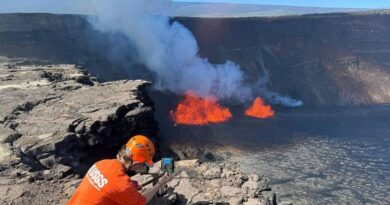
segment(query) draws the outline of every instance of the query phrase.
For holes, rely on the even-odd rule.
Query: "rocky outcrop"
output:
[[[176,176],[159,194],[160,197],[154,200],[151,204],[221,204],[272,205],[276,205],[276,194],[272,191],[266,178],[254,174],[250,175],[246,174],[235,165],[224,161],[218,162],[213,162],[199,163],[198,160],[184,160],[176,163]],[[140,181],[141,185],[145,177],[136,176],[132,179]],[[157,167],[160,163],[156,163]]]
[[[149,204],[163,204],[167,205],[180,204],[225,204],[264,205],[276,205],[276,195],[270,187],[268,179],[254,174],[249,175],[239,169],[237,165],[226,162],[226,161],[202,163],[196,159],[184,160],[176,162],[176,167],[175,176],[173,180],[167,184]],[[157,162],[151,169],[149,174],[132,176],[132,180],[137,181],[140,185],[150,180],[160,172],[160,162]],[[80,180],[76,180],[64,186],[63,191],[68,199],[79,184]],[[151,188],[154,184],[150,184],[142,188],[145,190]]]
[[[146,93],[146,89],[150,83],[141,80],[100,83],[86,71],[73,65],[27,65],[24,59],[14,60],[4,59],[0,67],[0,97],[2,104],[0,111],[0,157],[0,164],[4,164],[3,169],[7,169],[11,163],[13,167],[34,172],[38,171],[51,170],[57,174],[62,175],[72,171],[83,173],[92,163],[98,159],[115,155],[116,151],[132,134],[144,134],[156,139],[158,127],[153,115],[154,110],[152,102]]]
[[[10,59],[2,57],[0,61],[0,193],[0,204],[26,204],[30,203],[43,204],[64,204],[66,199],[62,191],[73,185],[77,184],[79,178],[91,164],[101,159],[114,157],[118,149],[134,134],[144,134],[150,136],[158,146],[157,134],[158,126],[154,118],[154,106],[147,93],[147,88],[151,83],[141,80],[128,80],[100,83],[84,69],[78,66],[67,64],[52,64],[35,59],[14,58]]]

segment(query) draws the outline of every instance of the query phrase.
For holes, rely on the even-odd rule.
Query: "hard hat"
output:
[[[155,153],[155,148],[153,142],[145,136],[141,135],[135,135],[127,142],[126,147],[126,153],[130,159],[131,158],[134,161],[140,163],[145,163],[149,166],[153,166],[153,162],[152,160]]]

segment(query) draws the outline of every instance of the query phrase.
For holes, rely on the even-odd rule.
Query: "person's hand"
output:
[[[173,175],[171,175],[167,173],[159,180],[159,183],[163,186],[169,182],[173,179]]]
[[[142,185],[138,185],[137,188],[138,191],[142,190],[143,186]]]

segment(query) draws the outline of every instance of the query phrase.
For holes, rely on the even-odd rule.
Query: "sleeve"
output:
[[[117,190],[115,194],[111,197],[110,196],[111,199],[119,204],[124,205],[144,205],[146,204],[146,200],[144,196],[140,193],[138,191],[134,184],[134,183],[130,178],[126,176],[127,177],[120,177],[123,179],[120,179],[116,185]]]

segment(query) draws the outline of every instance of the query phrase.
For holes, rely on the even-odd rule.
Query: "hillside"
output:
[[[368,9],[339,8],[331,8],[309,7],[290,6],[274,5],[245,4],[214,3],[176,2],[172,4],[172,16],[193,17],[256,17],[279,16],[293,15],[314,14],[328,13],[341,12],[349,12],[364,11]]]

